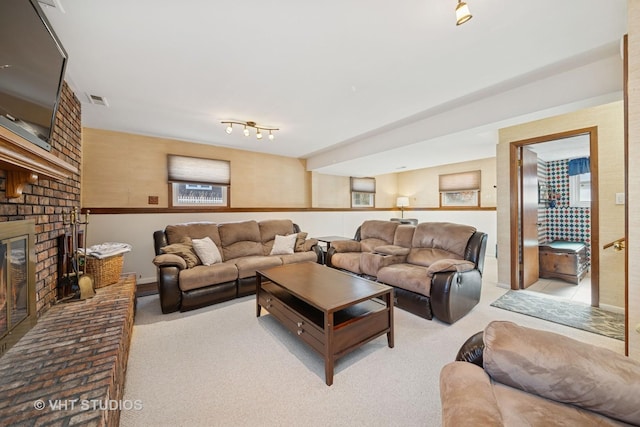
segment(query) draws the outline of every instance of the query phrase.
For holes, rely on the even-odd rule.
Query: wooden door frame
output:
[[[599,179],[598,168],[598,139],[597,126],[578,129],[516,141],[510,142],[510,229],[511,241],[510,245],[511,261],[511,289],[516,290],[520,289],[519,241],[520,231],[518,221],[520,214],[520,195],[518,163],[518,150],[522,147],[529,145],[557,140],[580,135],[588,134],[590,141],[591,193],[591,205],[590,209],[591,227],[590,239],[591,251],[591,306],[599,306],[599,272],[600,268],[599,251],[599,214],[598,183]]]
[[[624,114],[624,180],[625,202],[625,232],[624,237],[628,249],[629,240],[629,205],[628,201],[629,187],[628,181],[629,161],[629,118],[628,111],[629,107],[628,88],[628,34],[623,35],[623,92]],[[629,251],[625,248],[625,300],[624,304],[625,314],[625,355],[629,357],[629,315],[628,317],[629,309]]]

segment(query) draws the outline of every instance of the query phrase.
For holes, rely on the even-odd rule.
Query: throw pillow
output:
[[[305,241],[307,237],[308,233],[306,232],[300,232],[296,234],[298,235],[297,236],[295,244],[295,252],[301,252],[305,251]]]
[[[202,264],[206,266],[222,262],[222,258],[219,250],[213,241],[208,237],[201,239],[192,239],[192,243],[195,251],[198,256],[202,262]]]
[[[191,268],[199,264],[200,262],[199,258],[193,250],[193,248],[190,244],[182,243],[173,243],[175,244],[168,245],[161,248],[161,251],[166,254],[174,254],[179,256],[185,260],[187,268]]]
[[[304,251],[312,251],[314,246],[316,246],[320,243],[319,242],[317,239],[313,238],[309,238],[304,241],[303,250]]]
[[[272,249],[269,255],[275,255],[294,254],[294,247],[296,243],[297,234],[293,234],[285,236],[276,235]]]

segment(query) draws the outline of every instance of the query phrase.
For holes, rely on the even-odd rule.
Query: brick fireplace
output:
[[[74,207],[81,207],[80,178],[82,154],[80,102],[65,82],[63,86],[51,142],[51,152],[31,152],[31,146],[16,142],[15,134],[0,133],[0,230],[13,228],[26,223],[31,229],[26,239],[8,237],[10,243],[3,250],[14,253],[8,258],[2,258],[3,245],[8,236],[0,233],[0,267],[3,259],[7,259],[6,267],[18,282],[15,292],[5,283],[8,312],[13,310],[14,319],[31,327],[19,340],[12,339],[11,345],[0,343],[0,420],[9,425],[63,425],[118,426],[120,411],[119,404],[122,397],[135,308],[135,274],[130,274],[118,283],[101,289],[90,299],[57,304],[59,237],[65,233],[64,219]],[[29,284],[26,300],[23,296],[25,282]],[[24,312],[32,313],[33,317],[25,321]],[[29,254],[31,258],[20,258],[21,251]],[[26,282],[20,273],[32,275]],[[89,404],[86,409],[80,402]],[[2,332],[0,319],[0,340]]]
[[[50,154],[77,168],[78,172],[61,181],[40,178],[35,183],[25,185],[21,195],[15,199],[6,197],[8,172],[0,167],[0,222],[24,220],[33,220],[35,224],[35,301],[38,318],[56,301],[56,288],[58,280],[57,263],[57,237],[64,233],[63,213],[68,213],[73,206],[80,207],[80,171],[82,155],[81,129],[81,107],[79,101],[65,82],[62,89],[60,103],[57,113],[53,136],[50,141],[52,148]]]

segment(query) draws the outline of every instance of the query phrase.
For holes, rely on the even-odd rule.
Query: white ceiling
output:
[[[626,31],[626,0],[537,0],[531,1],[467,0],[474,19],[457,28],[454,21],[455,0],[366,0],[307,2],[296,0],[185,0],[181,2],[161,0],[55,0],[42,7],[70,57],[66,77],[82,103],[83,126],[149,135],[307,159],[308,169],[329,174],[367,176],[494,156],[499,127],[622,99],[622,62],[619,51],[620,38]],[[274,141],[244,136],[237,131],[228,136],[220,120],[245,120],[280,128]],[[109,107],[89,104],[88,94],[106,97]]]
[[[527,148],[535,152],[539,158],[546,162],[582,157],[590,157],[590,141],[589,134],[583,134],[574,136],[527,146]]]

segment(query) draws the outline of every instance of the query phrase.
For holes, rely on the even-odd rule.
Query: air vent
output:
[[[65,11],[61,4],[60,0],[38,0],[38,3],[45,6],[57,9],[58,10],[62,13],[65,13]]]
[[[89,100],[92,104],[99,105],[107,107],[109,106],[107,99],[101,96],[91,94],[87,94]]]

